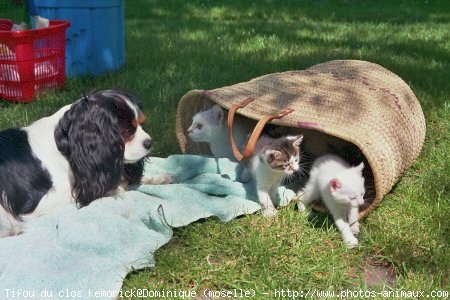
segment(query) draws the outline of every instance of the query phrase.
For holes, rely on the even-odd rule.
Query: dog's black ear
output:
[[[58,149],[68,160],[74,177],[73,188],[73,193],[77,203],[81,206],[87,205],[94,200],[104,196],[109,192],[117,188],[120,182],[123,166],[124,143],[119,130],[116,109],[114,102],[108,101],[96,101],[95,96],[85,97],[72,105],[61,119],[55,130],[55,139]]]
[[[144,159],[142,159],[132,164],[124,164],[124,175],[125,179],[129,185],[138,184],[139,184],[142,178],[144,169]]]

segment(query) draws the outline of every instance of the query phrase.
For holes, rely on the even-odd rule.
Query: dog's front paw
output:
[[[173,175],[169,173],[163,173],[165,174],[157,175],[144,175],[142,179],[141,180],[141,184],[150,184],[155,185],[168,184],[175,183],[175,180]]]
[[[129,186],[119,186],[116,190],[116,194],[114,194],[120,197],[123,197],[128,187]]]
[[[16,224],[18,225],[14,225],[10,228],[0,229],[0,238],[12,236],[15,236],[20,234],[23,232],[23,228],[21,224]]]
[[[103,196],[108,197],[123,198],[125,194],[125,193],[129,188],[128,184],[127,184],[124,182],[116,188],[110,191]]]
[[[174,177],[173,175],[169,173],[164,173],[166,174],[161,175],[161,179],[162,183],[160,184],[171,184],[176,182]]]

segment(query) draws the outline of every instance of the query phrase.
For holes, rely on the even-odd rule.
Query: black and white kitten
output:
[[[252,177],[255,178],[258,197],[258,200],[262,208],[262,212],[264,216],[269,217],[275,216],[277,212],[274,205],[277,200],[277,196],[278,188],[283,180],[287,176],[291,176],[299,170],[300,152],[300,144],[304,136],[287,136],[279,138],[272,138],[266,135],[262,135],[256,144],[254,154],[251,160],[245,163],[246,167],[241,174],[241,178],[243,182],[249,181]]]

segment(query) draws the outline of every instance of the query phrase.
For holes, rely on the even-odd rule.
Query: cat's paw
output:
[[[297,204],[298,212],[302,213],[306,211],[306,207],[304,203],[299,200]]]
[[[360,230],[360,228],[359,223],[356,223],[350,226],[351,233],[352,232],[354,234],[359,234]]]
[[[351,249],[358,245],[358,239],[353,236],[345,238],[344,237],[344,242],[345,242],[348,249]]]
[[[267,218],[275,217],[277,214],[278,213],[276,209],[274,208],[268,208],[264,209],[263,207],[262,211],[262,215]]]

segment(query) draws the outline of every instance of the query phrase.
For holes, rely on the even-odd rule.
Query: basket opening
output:
[[[365,166],[363,172],[365,180],[366,193],[364,198],[366,199],[365,204],[359,209],[362,212],[371,207],[376,195],[375,191],[374,176],[370,164],[359,147],[350,142],[335,136],[322,132],[318,130],[278,125],[267,123],[264,133],[276,137],[287,135],[303,135],[301,163],[303,168],[306,172],[306,176],[301,176],[299,172],[293,181],[285,185],[295,191],[300,190],[305,184],[309,177],[309,172],[313,162],[317,158],[328,153],[332,153],[341,157],[352,165],[356,165],[363,161]],[[191,101],[190,109],[183,116],[182,127],[185,137],[186,144],[182,152],[211,155],[209,147],[206,143],[195,143],[189,139],[186,134],[187,128],[191,125],[193,116],[200,111],[209,109],[217,103],[204,96],[199,95],[196,101]],[[251,119],[241,115],[237,111],[236,117],[246,119],[246,121],[254,127],[258,120]],[[314,203],[313,208],[319,211],[326,211],[321,203]],[[227,108],[221,107],[227,112]]]

